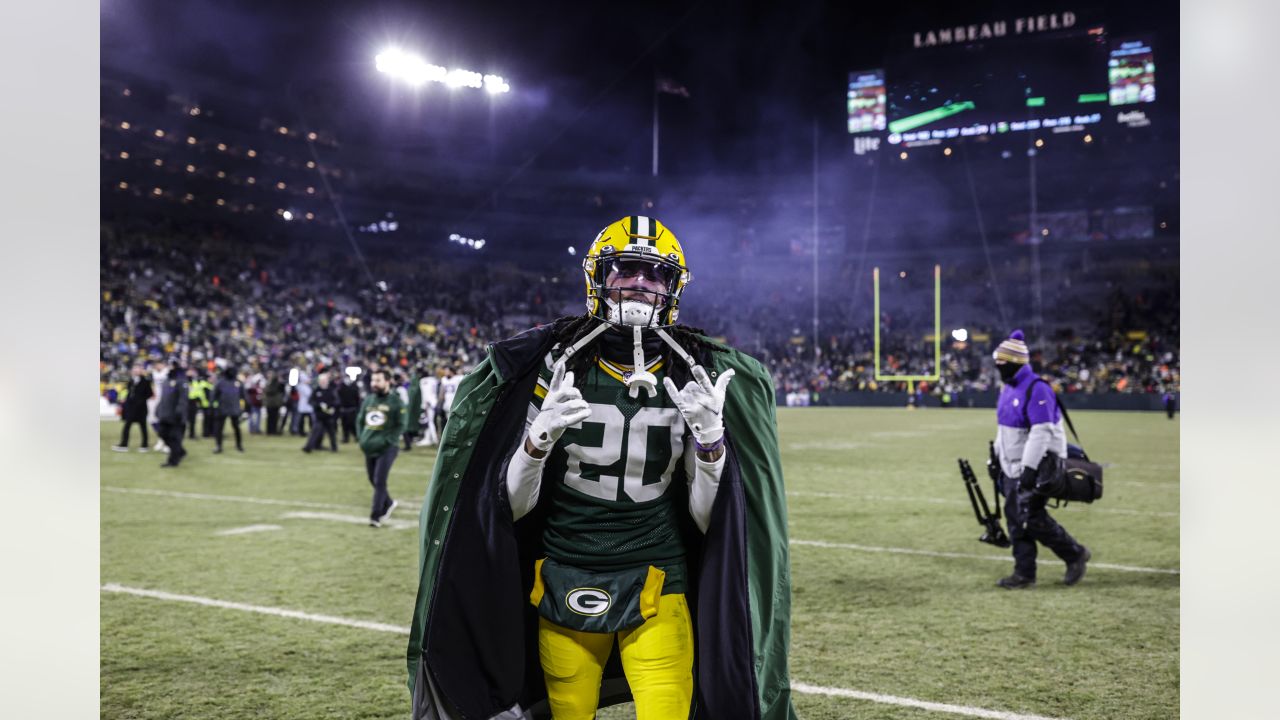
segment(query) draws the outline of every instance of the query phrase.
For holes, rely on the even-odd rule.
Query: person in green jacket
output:
[[[370,384],[372,392],[366,397],[356,419],[359,446],[365,455],[368,480],[374,489],[369,526],[378,527],[387,519],[398,504],[389,494],[387,484],[389,472],[398,454],[398,442],[405,425],[405,407],[398,394],[392,388],[388,372],[384,370],[374,370],[371,375]]]
[[[671,231],[650,217],[629,216],[600,232],[583,260],[588,313],[552,322],[490,346],[489,353],[459,387],[420,516],[420,579],[407,655],[413,717],[542,718],[589,720],[600,707],[634,700],[638,720],[699,717],[792,720],[788,664],[790,587],[785,500],[776,429],[775,392],[768,372],[755,360],[676,322],[679,298],[690,277],[683,250]]]

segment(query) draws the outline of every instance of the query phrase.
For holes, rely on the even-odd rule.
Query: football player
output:
[[[789,629],[789,584],[783,488],[778,455],[772,382],[758,361],[708,339],[701,330],[676,325],[681,294],[691,279],[683,249],[671,231],[653,218],[632,216],[611,224],[596,237],[583,261],[588,312],[498,342],[459,388],[422,513],[422,572],[408,656],[415,716],[538,717],[590,720],[598,707],[634,699],[638,720],[688,717],[693,706],[708,717],[792,718],[786,657]]]

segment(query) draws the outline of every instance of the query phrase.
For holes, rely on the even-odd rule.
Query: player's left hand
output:
[[[693,434],[695,439],[700,445],[709,446],[720,440],[723,435],[724,429],[722,414],[728,383],[736,372],[732,369],[726,370],[713,385],[704,367],[695,364],[692,368],[694,380],[687,383],[683,389],[678,389],[670,377],[664,377],[663,382],[665,389]]]

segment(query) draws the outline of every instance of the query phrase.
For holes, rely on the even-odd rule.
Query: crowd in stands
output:
[[[423,260],[404,248],[385,247],[366,256],[367,267],[339,246],[290,242],[251,242],[228,228],[108,219],[102,225],[100,360],[104,392],[125,382],[133,362],[174,362],[208,371],[229,367],[262,376],[352,367],[400,369],[410,373],[464,373],[483,358],[488,343],[558,316],[582,312],[582,282],[575,262],[559,256],[561,269],[532,269],[507,261]],[[871,284],[836,286],[820,297],[823,318],[814,350],[811,300],[784,277],[775,287],[762,282],[735,291],[733,282],[690,287],[681,318],[756,356],[773,373],[777,389],[791,393],[905,391],[905,381],[876,381],[873,333],[870,321]],[[1129,261],[1091,269],[1089,289],[1074,296],[1073,321],[1044,327],[1045,342],[1034,348],[1036,365],[1069,393],[1176,393],[1179,383],[1176,263],[1156,272]],[[942,332],[940,381],[912,384],[935,395],[995,390],[999,385],[990,350],[1007,334],[990,303],[990,283],[947,280],[949,306],[968,321],[965,340],[950,336],[951,319]],[[881,375],[927,375],[935,372],[931,301],[914,312],[881,309]],[[1050,298],[1057,303],[1067,290],[1058,281]],[[932,278],[927,281],[924,300],[931,300]],[[1145,278],[1145,283],[1127,283],[1130,276]]]

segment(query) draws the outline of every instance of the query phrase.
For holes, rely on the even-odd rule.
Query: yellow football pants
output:
[[[657,614],[635,629],[617,633],[623,668],[635,701],[637,720],[687,720],[691,704],[693,685],[694,634],[688,606],[684,594],[661,595]],[[548,692],[549,703],[555,720],[592,720],[597,709],[603,668],[612,650],[614,634],[581,632],[562,627],[539,618],[539,653]]]

